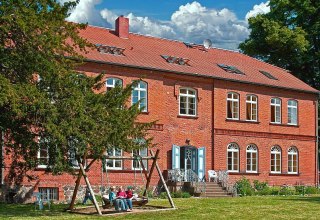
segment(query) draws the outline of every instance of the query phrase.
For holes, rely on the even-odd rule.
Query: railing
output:
[[[218,173],[218,178],[217,176],[218,182],[222,187],[226,189],[226,191],[234,196],[237,196],[236,184],[230,184],[229,182],[229,178],[228,171],[224,170],[224,171],[219,170],[221,171],[216,172]]]
[[[206,189],[206,185],[204,179],[200,179],[199,177],[193,170],[189,169],[170,169],[172,170],[168,170],[168,181],[175,182],[191,182],[197,193],[205,193]]]

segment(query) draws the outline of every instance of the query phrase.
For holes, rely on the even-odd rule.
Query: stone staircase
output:
[[[201,194],[200,197],[206,197],[210,198],[217,197],[232,197],[232,195],[230,194],[222,187],[217,183],[215,182],[206,182],[206,192]]]

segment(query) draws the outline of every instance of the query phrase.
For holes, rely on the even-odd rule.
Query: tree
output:
[[[248,39],[241,43],[239,47],[244,53],[289,70],[296,76],[315,88],[320,89],[320,1],[316,0],[270,0],[270,12],[266,14],[261,14],[255,17],[249,18],[249,26],[251,33]]]
[[[47,162],[48,171],[57,174],[64,172],[75,172],[69,163],[71,151],[76,154],[77,160],[87,157],[97,160],[106,149],[116,146],[124,150],[136,149],[151,145],[151,138],[147,138],[147,130],[151,123],[135,123],[136,119],[140,112],[138,105],[128,106],[127,101],[135,82],[123,89],[119,86],[107,93],[96,93],[101,85],[102,74],[94,78],[88,77],[75,71],[75,66],[81,64],[83,58],[77,53],[91,47],[90,43],[78,36],[78,31],[87,25],[65,22],[70,10],[74,8],[77,2],[67,2],[62,5],[56,0],[9,0],[0,2],[0,129],[5,135],[4,140],[7,152],[12,156],[10,179],[16,183],[20,183],[30,169],[33,169],[40,163],[36,156],[40,146],[45,145],[50,156]],[[142,144],[135,140],[142,138],[147,140]]]

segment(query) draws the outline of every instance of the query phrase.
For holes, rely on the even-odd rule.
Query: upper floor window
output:
[[[258,106],[257,101],[257,96],[253,95],[247,95],[246,100],[246,120],[251,121],[257,121],[257,110]]]
[[[296,100],[289,100],[288,103],[288,124],[297,125],[297,107],[298,105]]]
[[[281,148],[278,146],[273,146],[271,149],[271,173],[281,173]]]
[[[239,94],[235,93],[228,93],[227,96],[227,118],[230,119],[239,119]]]
[[[122,161],[121,159],[117,160],[119,159],[107,159],[106,164],[107,162],[107,169],[122,169]],[[113,149],[108,149],[107,152],[109,156],[122,156],[122,150],[117,148],[111,148]]]
[[[247,166],[246,171],[249,172],[257,172],[258,157],[258,153],[257,146],[253,144],[249,144],[251,145],[248,145],[246,150],[247,158]]]
[[[107,93],[109,91],[117,85],[121,86],[122,88],[122,80],[117,78],[107,78],[106,83],[106,89]]]
[[[272,98],[271,101],[271,122],[274,123],[279,123],[280,125],[281,121],[281,100],[278,98]]]
[[[298,172],[298,151],[296,147],[290,147],[288,151],[288,173],[293,174],[297,174]]]
[[[143,149],[134,150],[132,151],[132,155],[138,159],[134,160],[133,160],[132,164],[132,168],[135,169],[142,169],[141,163],[141,159],[140,161],[139,156],[143,157],[148,156],[148,149],[146,148],[141,148]],[[148,165],[147,160],[142,160],[143,165],[145,169],[148,169]]]
[[[228,145],[227,152],[227,159],[228,171],[238,172],[239,170],[239,146],[235,143],[231,143]]]
[[[147,106],[148,99],[147,94],[148,89],[147,88],[147,83],[142,81],[139,81],[136,87],[133,88],[132,97],[132,104],[134,104],[140,101],[139,105],[140,109],[144,112],[146,112],[148,111]]]
[[[197,98],[196,92],[194,89],[186,88],[180,88],[179,97],[179,113],[180,115],[195,116],[196,114],[196,96]]]
[[[39,138],[39,148],[37,156],[38,162],[38,168],[47,168],[47,167],[49,163],[49,155],[48,142],[46,138]]]

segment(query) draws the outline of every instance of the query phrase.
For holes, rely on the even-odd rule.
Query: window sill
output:
[[[150,112],[148,111],[146,112],[140,112],[140,114],[145,115],[149,115]]]
[[[260,124],[260,122],[258,121],[250,121],[246,120],[232,119],[228,119],[228,118],[224,121],[231,122],[246,123],[256,124]]]
[[[289,173],[269,173],[269,176],[300,176],[300,173],[291,173],[293,174]]]
[[[238,172],[232,171],[228,171],[228,174],[231,175],[260,175],[260,173],[258,172],[248,172],[244,171]]]
[[[108,173],[136,173],[134,172],[138,173],[142,172],[144,173],[148,173],[148,170],[143,171],[139,169],[140,170],[136,169],[138,170],[133,170],[129,169],[131,170],[117,169],[111,169],[113,170],[108,169],[108,171],[107,169]]]
[[[184,115],[179,115],[176,117],[180,118],[193,119],[198,119],[199,117],[198,116]]]
[[[279,126],[288,127],[297,127],[298,129],[299,125],[286,124],[276,123],[270,122],[269,125]]]

